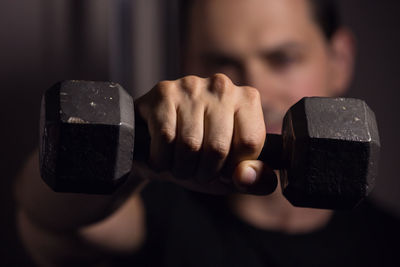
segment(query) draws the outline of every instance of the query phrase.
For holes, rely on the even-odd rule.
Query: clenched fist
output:
[[[207,193],[222,194],[237,192],[257,194],[268,194],[275,190],[277,183],[277,179],[273,170],[257,159],[263,147],[266,135],[266,131],[259,93],[255,88],[243,86],[235,86],[228,77],[222,74],[216,74],[212,77],[206,79],[194,76],[189,76],[173,81],[163,81],[159,83],[150,91],[135,102],[136,111],[147,124],[151,139],[149,160],[146,164],[135,162],[134,171],[138,174],[148,178],[166,179],[191,189]]]

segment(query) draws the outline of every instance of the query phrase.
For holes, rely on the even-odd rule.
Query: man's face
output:
[[[258,89],[260,93],[268,132],[280,133],[282,119],[286,111],[296,102],[304,96],[332,96],[338,92],[332,76],[332,69],[333,61],[330,44],[324,37],[321,30],[313,19],[308,0],[201,0],[195,2],[192,10],[191,23],[188,36],[187,53],[185,60],[185,72],[205,77],[218,72],[224,73],[231,78],[235,84],[252,86]]]

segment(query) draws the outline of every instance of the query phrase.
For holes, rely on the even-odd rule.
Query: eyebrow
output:
[[[282,51],[289,50],[294,51],[292,50],[299,51],[306,51],[307,47],[304,45],[297,42],[289,41],[290,42],[285,42],[265,48],[261,48],[258,54],[264,56],[273,55]],[[203,57],[207,60],[214,60],[216,59],[221,60],[219,59],[228,60],[234,62],[239,62],[241,58],[239,58],[233,54],[227,53],[223,51],[217,51],[207,51],[202,54]]]
[[[289,41],[291,42],[286,42],[272,46],[269,48],[265,49],[266,52],[270,52],[284,50],[305,50],[306,48],[306,46],[297,42]]]
[[[285,51],[296,52],[294,53],[304,52],[308,50],[306,46],[305,45],[293,42],[289,42],[287,43],[279,44],[279,45],[266,49],[260,52],[259,54],[265,57],[272,57],[276,55],[278,55]]]

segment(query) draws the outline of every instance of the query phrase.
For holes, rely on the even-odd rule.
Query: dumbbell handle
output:
[[[266,140],[264,144],[264,146],[260,154],[259,159],[260,160],[264,162],[268,165],[273,169],[278,170],[287,168],[289,165],[289,161],[285,157],[284,153],[283,152],[283,142],[282,135],[276,134],[267,134],[266,136]]]

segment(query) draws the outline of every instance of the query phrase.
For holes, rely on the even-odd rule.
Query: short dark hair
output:
[[[339,14],[338,0],[308,0],[311,5],[312,10],[314,19],[321,29],[325,37],[330,40],[335,32],[340,27],[341,21]],[[186,44],[187,32],[190,26],[189,23],[191,12],[191,8],[195,0],[180,0],[179,9],[180,39],[182,45]]]
[[[338,29],[341,25],[341,20],[339,12],[338,1],[336,0],[309,0],[313,12],[313,16],[317,23],[321,29],[325,37],[330,40],[334,34]]]

